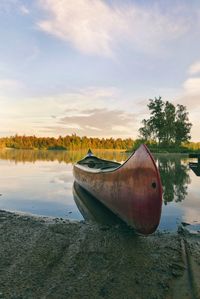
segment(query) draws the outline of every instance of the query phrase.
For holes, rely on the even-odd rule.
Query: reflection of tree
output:
[[[169,155],[163,156],[165,155],[159,155],[158,159],[159,163],[159,167],[163,188],[163,195],[164,203],[166,204],[174,200],[175,202],[179,202],[185,199],[185,197],[187,194],[187,189],[189,182],[190,184],[189,169],[188,164],[184,164],[181,156],[173,156]]]
[[[1,150],[0,151],[0,159],[14,161],[15,163],[22,162],[31,162],[33,163],[37,161],[58,161],[59,163],[63,162],[68,163],[74,163],[81,159],[86,155],[87,151],[61,151],[51,150],[53,151],[47,150],[25,150],[7,149],[3,149]],[[93,152],[99,157],[109,160],[115,160],[119,162],[126,160],[128,156],[125,152],[115,151],[105,151],[97,150]]]

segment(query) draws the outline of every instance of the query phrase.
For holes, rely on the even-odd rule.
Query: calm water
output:
[[[98,206],[94,206],[93,200],[90,200],[92,205],[85,209],[84,203],[85,195],[81,194],[83,200],[77,200],[76,194],[73,194],[73,181],[72,170],[73,164],[84,156],[86,152],[43,151],[19,150],[8,150],[0,150],[0,209],[48,216],[59,217],[78,220],[83,220],[83,217],[79,210],[88,218],[99,218],[110,217],[105,210],[101,210]],[[163,202],[162,215],[159,230],[176,230],[178,225],[182,222],[190,223],[197,227],[200,222],[200,179],[189,167],[189,161],[194,162],[194,160],[181,155],[156,155],[156,161],[159,166],[164,191],[163,196]],[[129,155],[125,153],[115,152],[96,152],[100,157],[111,160],[122,162],[126,160]],[[97,212],[98,215],[93,215]]]

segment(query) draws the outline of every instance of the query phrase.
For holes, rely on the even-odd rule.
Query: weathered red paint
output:
[[[82,165],[76,164],[74,166],[74,176],[77,183],[89,192],[129,225],[135,228],[138,232],[146,235],[154,232],[159,224],[161,214],[162,198],[162,187],[159,173],[154,160],[148,149],[145,145],[141,145],[137,151],[129,157],[129,159],[123,164],[115,169],[111,170],[91,169]]]

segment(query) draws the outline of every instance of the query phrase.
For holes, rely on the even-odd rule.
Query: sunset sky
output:
[[[186,105],[193,127],[191,132],[193,141],[200,141],[200,0],[170,0],[166,1],[140,0],[32,0],[0,0],[0,136],[9,136],[17,133],[21,134],[43,136],[57,136],[75,133],[81,136],[85,135],[103,137],[127,137],[136,138],[143,118],[148,117],[147,103],[149,98],[161,96],[165,100]]]

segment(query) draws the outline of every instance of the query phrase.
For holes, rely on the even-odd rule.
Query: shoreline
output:
[[[132,229],[118,225],[112,226],[83,222],[78,222],[61,219],[17,214],[0,210],[0,298],[70,298],[74,299],[85,298],[145,298],[167,298],[200,298],[200,288],[199,284],[200,278],[200,234],[192,234],[183,228],[176,233],[156,233],[147,237],[136,235]]]

